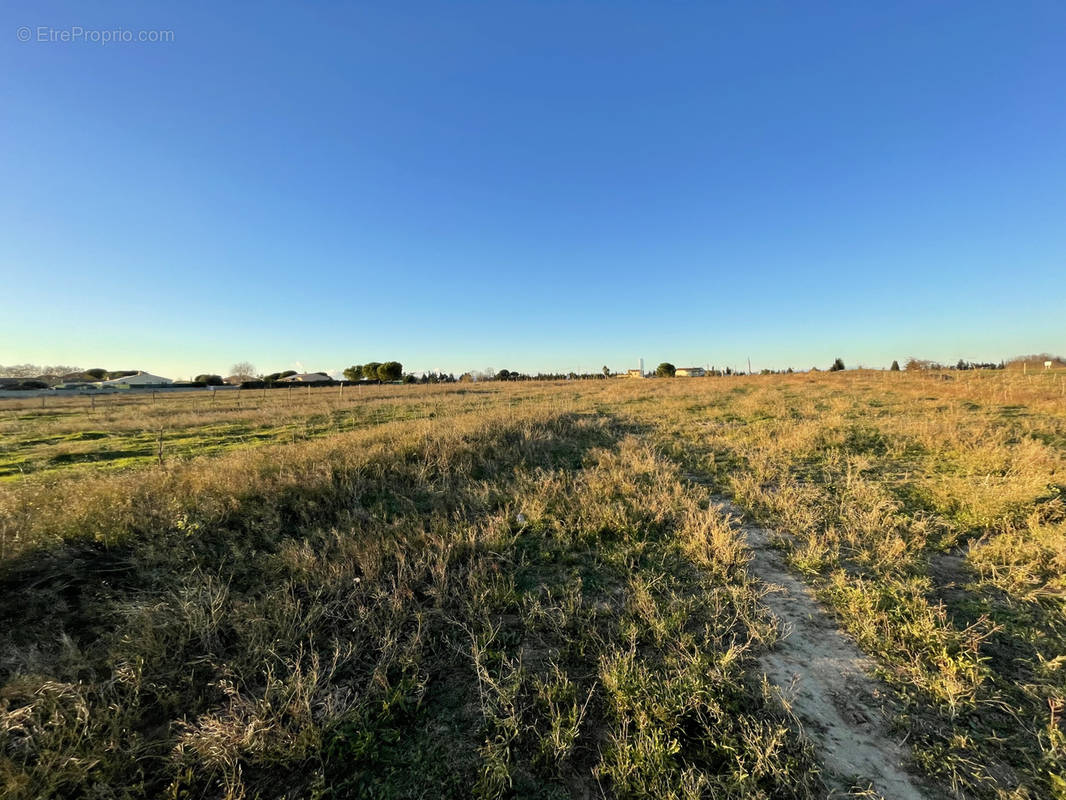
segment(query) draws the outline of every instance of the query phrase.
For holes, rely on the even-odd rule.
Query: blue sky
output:
[[[64,3],[6,4],[0,18],[0,361],[138,368],[177,378],[249,360],[265,372],[289,368],[331,369],[394,357],[410,369],[598,370],[661,362],[766,367],[889,364],[893,358],[992,359],[1035,351],[1066,352],[1066,4],[1042,3],[453,2],[423,3]],[[172,30],[171,43],[46,41],[78,27],[84,30]]]

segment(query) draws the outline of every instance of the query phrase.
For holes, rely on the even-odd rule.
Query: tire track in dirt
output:
[[[741,522],[740,531],[752,555],[749,570],[772,590],[763,599],[780,622],[783,637],[760,660],[763,671],[784,705],[799,719],[830,773],[826,778],[832,789],[847,794],[852,787],[868,784],[886,800],[926,800],[929,796],[903,766],[909,760],[906,748],[889,736],[887,722],[878,701],[887,691],[871,678],[874,665],[840,629],[818,603],[811,588],[790,573],[780,552],[773,548],[771,532],[743,522],[744,513],[728,501],[712,497],[712,504]]]

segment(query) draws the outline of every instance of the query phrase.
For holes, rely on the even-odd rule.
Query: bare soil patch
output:
[[[887,690],[871,677],[874,665],[839,628],[815,598],[813,591],[802,581],[790,573],[780,552],[773,547],[774,533],[746,523],[740,527],[752,554],[751,571],[772,589],[764,599],[780,623],[783,635],[775,647],[761,658],[761,666],[783,704],[800,720],[831,774],[826,776],[828,784],[845,793],[868,786],[887,800],[922,800],[927,797],[904,766],[908,759],[906,747],[890,736],[884,706]],[[728,501],[716,500],[723,510],[743,520],[743,512]]]

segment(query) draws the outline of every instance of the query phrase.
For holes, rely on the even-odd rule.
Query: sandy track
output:
[[[873,664],[820,606],[810,588],[789,572],[781,554],[771,546],[771,533],[746,523],[740,528],[753,557],[749,567],[757,578],[772,588],[765,601],[781,624],[783,638],[761,660],[762,669],[784,703],[797,717],[831,773],[826,780],[834,791],[846,792],[854,786],[870,786],[887,800],[923,800],[927,797],[903,766],[907,759],[906,748],[889,736],[879,700],[885,690],[872,678]],[[728,501],[716,501],[724,512],[743,520],[743,513]]]

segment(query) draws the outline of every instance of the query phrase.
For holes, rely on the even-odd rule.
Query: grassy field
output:
[[[1066,401],[1061,374],[850,372],[741,378],[377,387],[288,392],[106,398],[0,400],[0,795],[13,798],[502,797],[812,798],[870,794],[864,776],[833,774],[805,726],[764,680],[760,662],[781,636],[737,520],[712,502],[729,497],[750,520],[773,530],[788,563],[875,664],[893,734],[908,747],[916,781],[930,797],[1066,798],[1066,505]]]

